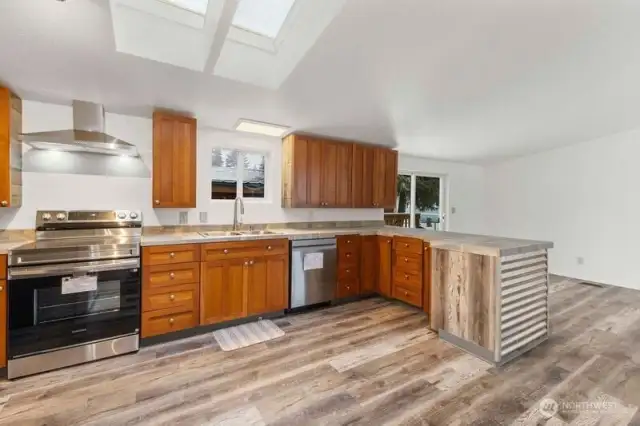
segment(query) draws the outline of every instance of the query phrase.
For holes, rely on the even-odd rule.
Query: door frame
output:
[[[411,178],[410,203],[410,227],[415,228],[415,210],[416,176],[438,178],[440,179],[439,198],[439,210],[440,222],[442,225],[440,231],[449,231],[449,174],[444,174],[432,173],[420,171],[414,171],[403,169],[397,172],[398,175],[409,175]]]

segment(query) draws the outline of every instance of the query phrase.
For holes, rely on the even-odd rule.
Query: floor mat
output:
[[[214,337],[223,351],[230,351],[271,340],[284,336],[285,332],[276,325],[270,320],[262,320],[254,322],[240,325],[219,330],[213,332]]]

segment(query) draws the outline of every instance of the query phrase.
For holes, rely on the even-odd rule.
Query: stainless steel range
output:
[[[142,220],[140,211],[38,211],[36,221],[36,242],[10,251],[8,257],[8,378],[14,378],[135,351],[139,349],[140,299],[140,246]]]

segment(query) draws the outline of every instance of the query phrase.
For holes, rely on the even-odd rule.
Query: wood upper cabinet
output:
[[[373,167],[373,203],[375,207],[381,207],[385,209],[394,209],[396,201],[396,185],[398,165],[398,153],[390,149],[382,148],[376,148],[374,152]]]
[[[352,199],[354,208],[371,208],[375,207],[373,190],[374,180],[374,155],[376,148],[370,146],[359,144],[353,144],[353,166],[352,189]]]
[[[378,254],[377,258],[378,266],[378,291],[382,296],[391,297],[392,288],[392,255],[393,237],[377,236],[377,248]]]
[[[153,208],[196,208],[196,156],[197,144],[196,140],[197,124],[196,119],[162,112],[155,112],[153,116]]]
[[[200,324],[205,325],[241,318],[247,315],[246,299],[248,282],[245,270],[248,260],[240,258],[226,260],[203,262],[201,271]]]
[[[22,100],[5,88],[0,87],[0,208],[15,207],[20,207],[22,202],[22,144],[19,138],[20,133],[22,133]]]
[[[373,293],[378,289],[377,278],[377,271],[378,263],[377,259],[378,255],[378,237],[374,235],[370,236],[363,236],[361,240],[361,260],[360,271],[361,275],[360,286],[360,290],[361,294],[368,294]]]

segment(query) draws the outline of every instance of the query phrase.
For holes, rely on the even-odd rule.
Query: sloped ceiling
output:
[[[109,2],[102,0],[24,0],[0,2],[0,80],[25,98],[67,103],[73,98],[104,103],[109,111],[149,116],[155,105],[195,114],[202,125],[230,129],[240,117],[290,126],[294,129],[395,146],[402,152],[442,159],[482,162],[544,150],[640,126],[640,49],[636,48],[640,35],[640,2],[633,0],[446,0],[348,0],[278,88],[267,88],[131,55],[117,52]]]

